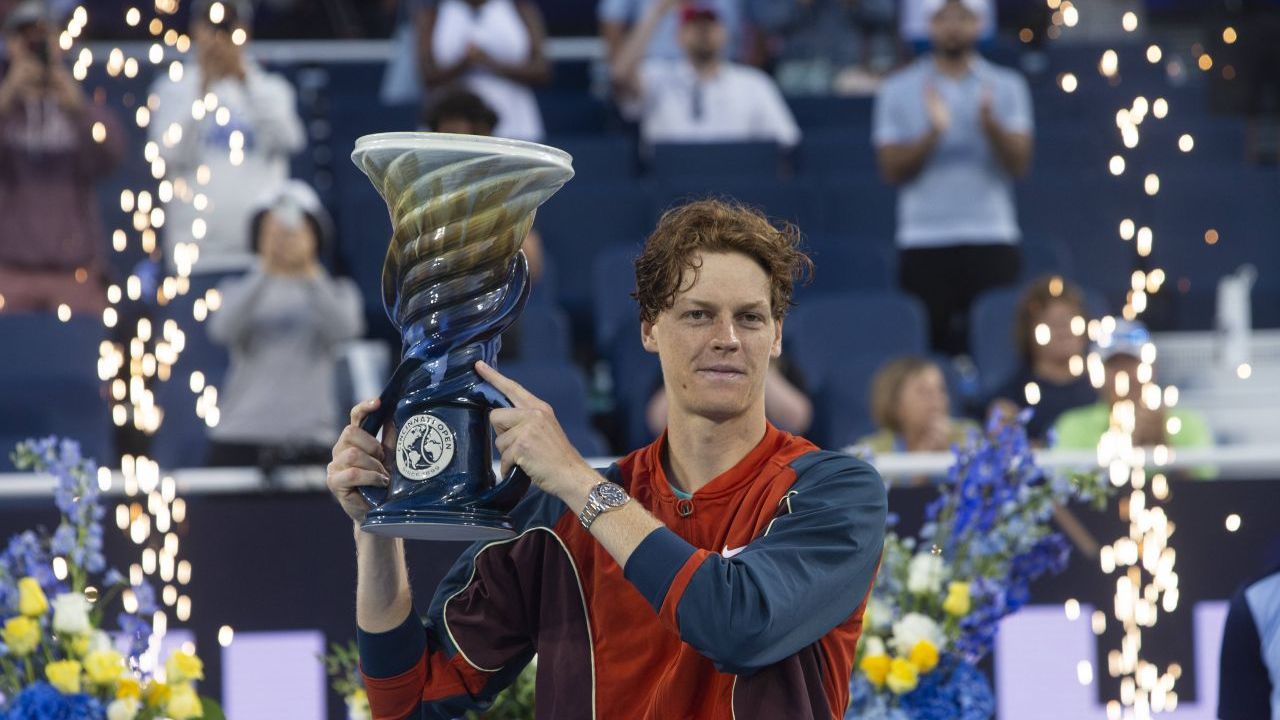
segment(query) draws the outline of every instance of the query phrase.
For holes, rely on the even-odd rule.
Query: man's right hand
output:
[[[390,418],[384,427],[382,443],[361,429],[360,425],[368,415],[379,407],[380,400],[376,399],[358,404],[351,409],[350,423],[343,431],[333,449],[331,462],[327,468],[327,485],[346,513],[358,524],[362,523],[371,507],[358,490],[362,486],[385,487],[389,486],[389,475],[383,461],[390,456],[394,447],[394,430]]]

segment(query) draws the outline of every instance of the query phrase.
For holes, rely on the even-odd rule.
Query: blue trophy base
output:
[[[515,527],[510,517],[496,512],[458,510],[404,509],[385,510],[377,508],[371,510],[362,525],[362,530],[377,535],[422,540],[473,542],[479,540],[495,540],[511,538],[515,535]]]

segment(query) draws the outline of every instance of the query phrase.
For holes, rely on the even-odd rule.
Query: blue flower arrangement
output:
[[[53,498],[61,518],[55,531],[29,530],[13,536],[0,554],[0,720],[153,720],[160,717],[181,720],[221,718],[221,710],[195,693],[194,682],[203,678],[202,665],[196,656],[181,651],[169,657],[163,684],[140,670],[139,658],[147,649],[151,633],[150,619],[157,610],[154,591],[146,582],[131,586],[120,572],[107,567],[103,552],[103,515],[94,461],[83,457],[77,442],[51,437],[20,443],[11,456],[16,467],[54,476],[56,482]],[[116,641],[103,630],[103,614],[122,593],[124,609],[115,616],[119,637],[128,638],[128,655],[115,651]]]
[[[926,521],[917,538],[903,538],[889,530],[878,577],[864,616],[864,633],[859,644],[847,718],[878,720],[984,720],[994,715],[995,703],[991,685],[975,665],[992,649],[1000,620],[1028,603],[1031,583],[1043,575],[1064,570],[1070,553],[1069,543],[1049,525],[1055,506],[1082,500],[1104,508],[1111,489],[1100,472],[1048,476],[1037,466],[1025,432],[1028,411],[1007,422],[995,417],[982,435],[975,432],[966,445],[954,449],[957,459],[940,485],[940,495],[926,508]]]

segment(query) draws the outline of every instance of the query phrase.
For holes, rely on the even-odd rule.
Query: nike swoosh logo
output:
[[[721,554],[723,558],[727,559],[735,556],[745,550],[747,546],[742,546],[735,548],[730,548],[726,545],[723,549]]]

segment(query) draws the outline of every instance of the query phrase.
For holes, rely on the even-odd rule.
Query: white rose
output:
[[[91,633],[88,653],[106,651],[115,649],[110,636],[105,631],[98,630]]]
[[[889,605],[873,596],[868,602],[864,614],[864,619],[867,629],[880,633],[887,632],[891,626],[892,618],[892,612]]]
[[[910,562],[908,572],[907,588],[910,593],[923,595],[940,593],[946,574],[946,564],[940,556],[926,552],[915,555]]]
[[[131,698],[123,698],[112,701],[107,708],[107,720],[134,720],[140,709],[140,703],[137,699]]]
[[[57,596],[53,602],[53,630],[59,634],[78,635],[90,633],[93,629],[89,619],[90,604],[83,594],[77,593],[66,593]]]
[[[909,613],[893,624],[893,636],[891,643],[898,655],[906,657],[919,641],[927,639],[940,653],[945,649],[946,638],[940,626],[932,619],[920,613]]]
[[[865,656],[888,655],[884,641],[880,637],[872,635],[864,635],[861,642]]]

